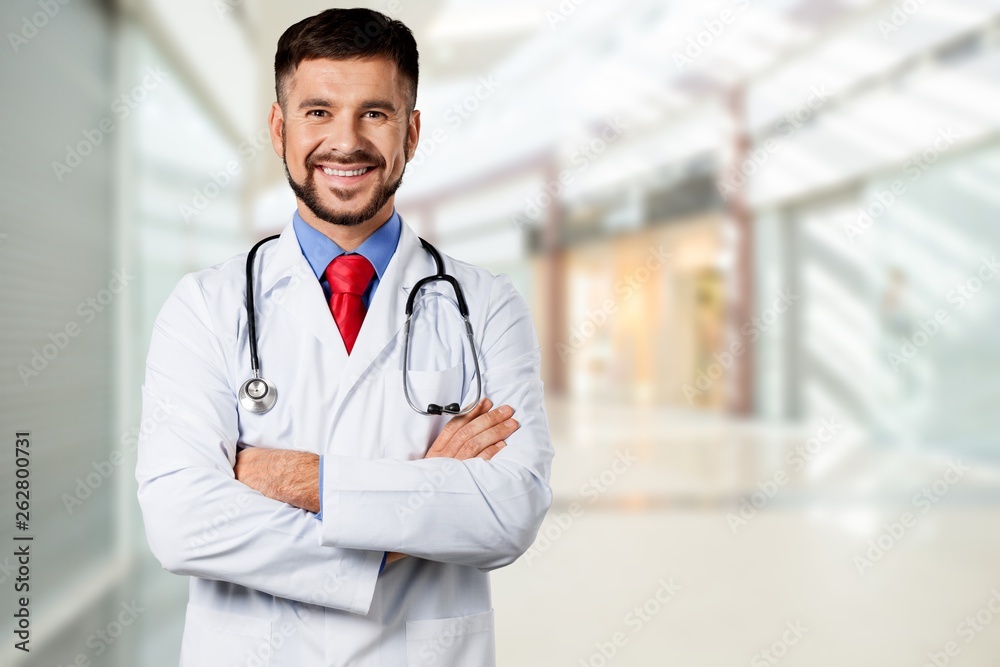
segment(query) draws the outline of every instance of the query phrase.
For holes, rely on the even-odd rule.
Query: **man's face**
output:
[[[276,151],[283,159],[288,180],[297,197],[318,218],[337,225],[359,225],[376,218],[382,223],[391,214],[394,194],[401,182],[406,163],[414,152],[419,134],[419,111],[407,114],[407,87],[395,64],[386,58],[365,60],[341,60],[319,59],[302,61],[286,84],[284,106],[273,105],[270,118],[271,138]]]

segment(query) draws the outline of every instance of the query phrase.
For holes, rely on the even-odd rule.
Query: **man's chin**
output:
[[[336,195],[320,202],[320,204],[326,211],[331,213],[335,216],[356,216],[368,210],[372,204],[371,197],[365,197],[355,196],[342,199]]]
[[[364,190],[346,190],[335,188],[329,188],[328,191],[333,196],[333,201],[324,201],[323,204],[328,206],[333,205],[338,205],[342,208],[346,203],[350,208],[359,210],[369,203],[372,198],[371,194]]]
[[[308,209],[319,219],[332,224],[343,226],[355,226],[363,224],[369,220],[372,216],[377,215],[378,211],[370,212],[371,200],[356,197],[343,201],[338,199],[326,198],[318,203],[322,210],[317,210],[307,203],[303,202]],[[360,218],[363,214],[367,217]]]

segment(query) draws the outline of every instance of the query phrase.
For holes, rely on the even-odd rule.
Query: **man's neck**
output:
[[[297,202],[298,212],[303,221],[336,243],[339,247],[348,252],[356,250],[364,241],[391,218],[394,210],[394,203],[392,199],[374,216],[360,225],[349,226],[333,224],[319,218],[306,206],[301,201]]]

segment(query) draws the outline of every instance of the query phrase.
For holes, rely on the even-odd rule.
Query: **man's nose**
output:
[[[352,154],[362,149],[364,143],[359,119],[351,117],[345,114],[333,119],[328,126],[328,133],[324,141],[324,147],[333,151],[346,155]]]

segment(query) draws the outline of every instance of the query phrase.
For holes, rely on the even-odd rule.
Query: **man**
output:
[[[532,543],[552,499],[548,481],[553,454],[544,413],[538,342],[526,305],[507,278],[445,257],[445,266],[465,291],[475,350],[471,348],[450,287],[440,282],[417,288],[417,281],[436,272],[434,260],[394,210],[394,195],[420,136],[420,112],[415,109],[418,72],[416,43],[407,27],[373,10],[328,10],[288,28],[279,41],[275,62],[276,100],[269,117],[271,138],[297,199],[297,210],[279,238],[260,247],[253,277],[259,366],[278,392],[273,410],[257,414],[237,400],[240,385],[252,376],[245,285],[246,254],[183,278],[163,307],[154,326],[143,389],[145,414],[166,403],[172,407],[140,444],[137,472],[139,497],[151,550],[167,570],[191,577],[181,665],[269,667],[449,665],[476,667],[495,664],[494,623],[488,572],[515,561]],[[478,355],[484,399],[468,414],[450,419],[417,413],[409,404],[472,402],[476,395],[474,354]],[[404,307],[412,290],[417,289],[407,372],[403,375]]]

